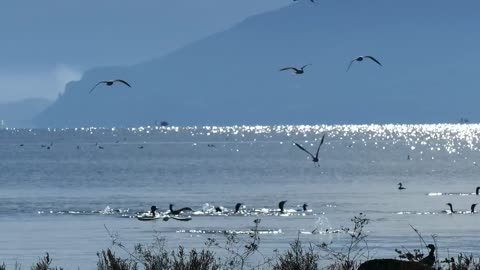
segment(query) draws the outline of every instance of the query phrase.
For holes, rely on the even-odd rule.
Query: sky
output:
[[[1,90],[0,103],[15,101],[26,98],[39,97],[54,99],[64,90],[64,86],[67,82],[80,79],[84,71],[94,67],[103,66],[129,65],[163,56],[190,43],[230,27],[250,16],[279,8],[290,4],[291,0],[177,0],[173,1],[159,0],[132,1],[128,0],[84,0],[80,1],[50,0],[39,1],[35,0],[18,0],[14,1],[3,1],[0,5],[0,31],[2,35],[0,45],[0,72]]]

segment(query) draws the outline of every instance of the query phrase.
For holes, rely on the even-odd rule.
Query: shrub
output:
[[[277,263],[273,266],[273,270],[314,270],[318,269],[318,265],[319,255],[315,252],[314,247],[310,245],[307,251],[304,251],[301,241],[297,239],[292,243],[290,245],[290,249],[284,254],[279,257]]]
[[[97,253],[97,255],[99,259],[97,263],[97,269],[100,270],[137,270],[138,268],[136,263],[128,259],[123,259],[115,257],[115,253],[114,255],[109,248],[107,251],[102,251],[101,253]]]

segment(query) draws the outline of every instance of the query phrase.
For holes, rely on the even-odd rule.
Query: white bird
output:
[[[376,59],[372,56],[359,56],[354,59],[352,60],[351,61],[347,69],[347,71],[349,70],[352,65],[355,61],[360,62],[364,60],[365,58],[369,59],[373,61],[379,65],[382,66],[382,64]]]
[[[129,87],[131,87],[131,85],[127,82],[125,80],[117,79],[115,80],[107,80],[98,82],[90,91],[89,93],[91,93],[98,85],[102,84],[106,84],[107,86],[111,86],[116,82],[122,83],[128,86]]]

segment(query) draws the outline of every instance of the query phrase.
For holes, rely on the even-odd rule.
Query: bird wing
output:
[[[103,83],[107,83],[107,81],[101,81],[97,83],[89,92],[90,93],[99,85]]]
[[[296,146],[307,153],[313,158],[315,158],[311,153],[300,145],[300,144],[293,142]]]
[[[365,56],[363,57],[368,58],[375,62],[379,65],[382,66],[382,65],[378,60],[371,56]]]
[[[291,69],[291,70],[298,71],[298,69],[294,67],[286,67],[281,69],[278,71],[283,71]]]
[[[311,65],[312,64],[308,64],[301,67],[302,70],[306,67]]]
[[[348,72],[352,65],[356,60],[354,59],[355,60],[351,60],[349,65],[347,69],[347,73]]]
[[[117,79],[118,80],[114,80],[114,82],[120,82],[126,85],[131,88],[131,85],[127,82],[125,80]]]
[[[326,134],[324,134],[319,145],[317,149],[316,156],[317,159],[318,157],[320,148],[322,145],[324,141],[325,135]]]

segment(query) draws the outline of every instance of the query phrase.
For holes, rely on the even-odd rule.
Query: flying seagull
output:
[[[115,80],[107,80],[98,82],[90,91],[89,93],[91,93],[98,85],[102,84],[106,84],[107,86],[111,86],[115,83],[117,82],[122,83],[128,86],[129,87],[131,87],[131,85],[127,82],[125,80],[117,79]]]
[[[298,74],[303,74],[304,72],[304,68],[312,64],[308,64],[303,66],[299,69],[294,67],[286,67],[279,70],[279,71],[292,70],[295,74],[300,75]]]
[[[373,61],[379,65],[382,66],[382,64],[376,59],[372,56],[359,56],[354,59],[352,60],[351,61],[347,69],[348,72],[354,62],[356,61],[359,62],[363,61],[365,58],[369,59]]]
[[[312,158],[312,160],[316,166],[319,166],[318,161],[319,163],[319,161],[318,157],[320,148],[324,142],[325,134],[324,134],[319,145],[317,149],[316,155],[315,156],[299,144],[294,142],[293,143],[299,148],[309,154]]]

